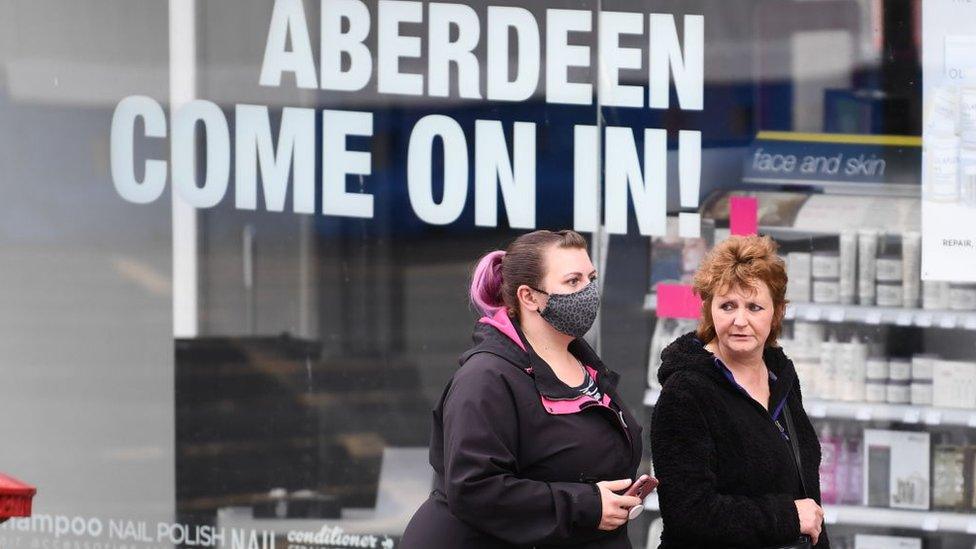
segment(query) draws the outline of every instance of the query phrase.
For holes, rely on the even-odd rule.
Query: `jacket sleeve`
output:
[[[573,539],[590,538],[601,532],[597,529],[602,516],[602,502],[596,485],[579,482],[546,482],[520,478],[518,459],[519,412],[512,390],[501,374],[481,362],[476,356],[458,371],[445,397],[443,416],[446,497],[452,514],[475,528],[513,544],[524,545],[559,543]]]
[[[723,546],[730,545],[758,547],[794,541],[800,536],[799,520],[792,495],[785,493],[775,493],[753,496],[722,494],[717,489],[718,454],[698,401],[677,378],[672,377],[664,388],[656,405],[651,424],[651,445],[654,470],[660,482],[658,489],[662,517],[666,531],[679,540],[695,540],[707,546]],[[731,455],[723,459],[735,459]]]

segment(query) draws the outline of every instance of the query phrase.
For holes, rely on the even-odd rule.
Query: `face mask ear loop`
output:
[[[532,286],[528,285],[526,286],[537,292],[544,294],[548,296],[550,295],[549,293],[542,290],[540,290]],[[538,308],[535,312],[541,315],[543,310],[539,309]]]

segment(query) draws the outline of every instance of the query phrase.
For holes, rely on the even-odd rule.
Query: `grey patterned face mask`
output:
[[[540,312],[541,317],[549,323],[559,332],[578,338],[583,337],[591,328],[599,310],[600,298],[597,282],[593,280],[583,289],[573,293],[565,294],[552,294],[535,288],[531,289],[549,296],[546,308]]]

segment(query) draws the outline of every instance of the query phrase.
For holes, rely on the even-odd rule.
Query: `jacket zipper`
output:
[[[753,399],[740,387],[738,387],[740,390],[756,407],[761,408],[761,412],[767,417],[768,417],[777,429],[782,439],[786,442],[787,449],[792,456],[792,448],[789,437],[791,436],[795,436],[795,433],[788,434],[779,419],[773,419],[772,414]],[[793,387],[789,387],[781,402],[785,402],[783,406],[788,406],[788,399]]]
[[[749,394],[744,388],[732,379],[726,380],[733,385],[741,395],[749,401],[755,408],[759,412],[771,421],[778,431],[780,436],[787,443],[788,451],[792,454],[792,449],[789,437],[796,436],[796,433],[787,434],[786,430],[778,419],[774,419],[771,412],[760,404],[754,399]],[[784,408],[788,405],[788,400],[793,388],[792,384],[786,391],[784,396],[773,410],[775,410],[781,403]]]
[[[779,420],[773,420],[775,424],[778,428],[782,437],[788,442],[790,439],[789,435],[787,433],[782,425]]]
[[[733,382],[736,388],[742,395],[745,398],[763,415],[770,420],[777,429],[780,435],[785,441],[789,442],[789,436],[778,419],[773,419],[772,415],[769,410],[763,407],[757,402],[740,386],[736,383]],[[788,400],[792,387],[789,388],[781,401],[782,402]],[[788,406],[788,403],[783,405]]]
[[[780,436],[784,438],[787,442],[789,439],[783,427],[778,420],[773,418],[770,411],[757,402],[747,391],[732,378],[732,379],[727,378],[727,381],[732,384],[739,393],[750,402],[753,406],[772,422],[779,432]],[[787,390],[781,402],[788,400],[792,387],[791,385]],[[727,367],[723,365],[721,367],[725,368],[728,372]]]
[[[615,410],[611,407],[600,402],[596,402],[596,403],[582,408],[577,412],[573,413],[580,413],[591,408],[601,408],[607,410],[616,417],[628,438],[629,442],[633,445],[632,435],[630,433],[628,425],[624,419],[622,410]]]
[[[575,413],[581,413],[589,409],[596,408],[601,408],[607,410],[615,417],[627,438],[631,451],[631,460],[633,460],[634,455],[634,443],[633,436],[629,429],[628,425],[624,419],[622,410],[615,410],[611,407],[600,402],[596,402],[596,403],[581,409]]]
[[[611,412],[618,420],[628,440],[631,450],[631,457],[633,460],[634,448],[634,442],[633,437],[623,416],[622,410],[616,411],[609,406],[604,404],[600,401],[594,400],[595,404],[584,407],[573,413],[580,413],[589,408],[597,407],[605,409]],[[555,398],[549,396],[545,396],[546,399],[554,401],[562,401],[575,400],[580,397]],[[596,377],[593,377],[594,383],[596,383]],[[602,391],[601,394],[609,394]],[[540,396],[543,396],[540,392]]]

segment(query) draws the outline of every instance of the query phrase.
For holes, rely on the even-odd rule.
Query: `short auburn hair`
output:
[[[715,295],[724,294],[734,288],[748,289],[761,282],[768,286],[774,305],[773,319],[770,332],[765,343],[766,348],[776,346],[788,300],[786,299],[787,277],[785,263],[777,253],[777,245],[769,236],[732,236],[717,245],[706,255],[694,277],[694,290],[702,299],[702,313],[697,330],[697,337],[706,344],[712,341],[716,336],[711,310],[712,301]]]

